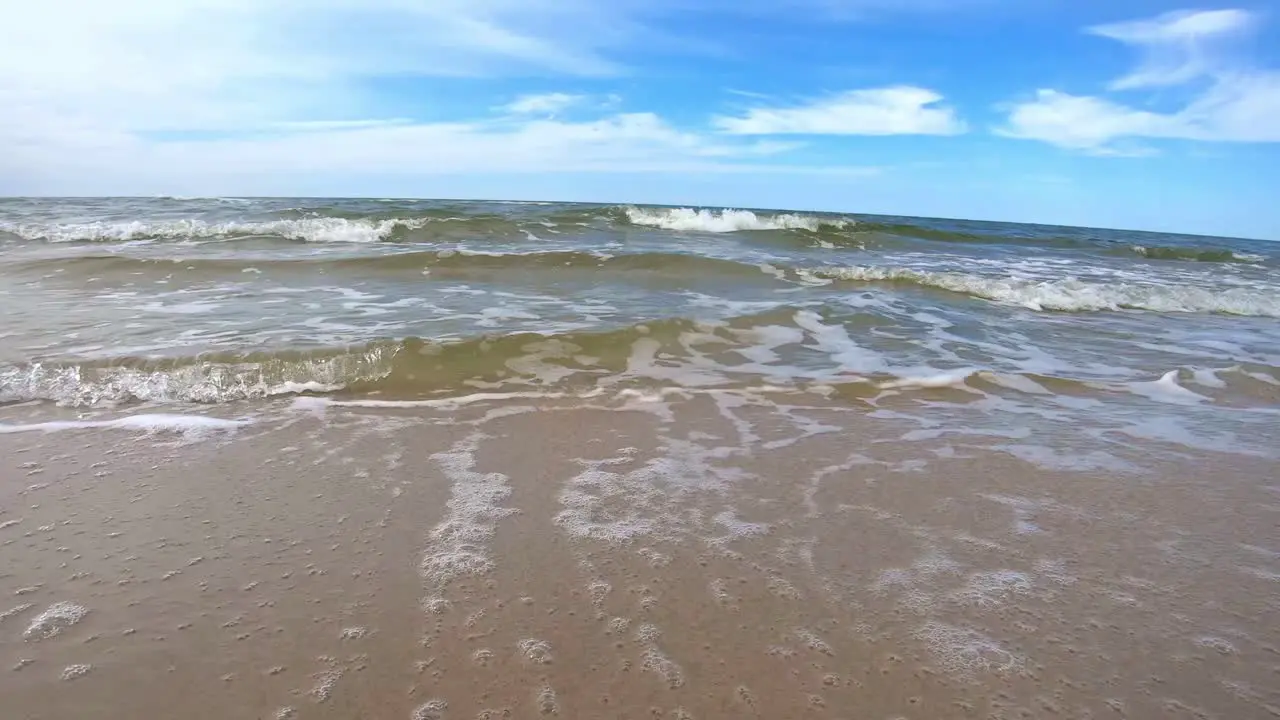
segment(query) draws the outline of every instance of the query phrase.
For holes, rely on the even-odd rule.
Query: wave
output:
[[[117,254],[85,255],[68,258],[48,258],[12,263],[10,267],[42,271],[52,268],[68,274],[141,273],[153,270],[168,276],[177,268],[190,272],[237,274],[248,272],[297,272],[312,273],[318,270],[356,272],[438,271],[453,272],[508,270],[518,271],[545,270],[562,271],[575,269],[611,272],[639,272],[660,273],[673,279],[695,275],[761,275],[761,266],[688,253],[648,252],[617,254],[573,250],[557,251],[489,252],[460,249],[439,250],[388,252],[383,254],[356,256],[245,258],[219,257],[150,258]]]
[[[625,372],[637,339],[674,345],[681,334],[699,327],[694,319],[672,318],[607,330],[558,333],[524,333],[435,341],[412,338],[376,341],[353,347],[235,353],[207,353],[195,356],[158,359],[126,357],[92,361],[32,363],[0,367],[0,404],[31,401],[51,401],[66,406],[95,406],[139,402],[221,403],[303,393],[343,392],[418,395],[471,387],[476,380],[495,382],[510,379],[515,365],[526,369],[532,382],[547,382],[580,372],[588,376]],[[550,360],[558,364],[548,377],[538,377]]]
[[[746,231],[802,230],[811,232],[845,229],[855,226],[855,221],[794,213],[760,214],[747,210],[728,209],[716,210],[685,208],[650,208],[628,207],[623,211],[628,222],[634,225],[653,227],[680,232],[728,233]]]
[[[1273,289],[1232,288],[1224,290],[1197,287],[1147,284],[1086,282],[1071,278],[1043,281],[877,266],[820,267],[805,271],[807,275],[828,280],[901,283],[939,289],[1040,311],[1082,312],[1089,311],[1143,310],[1166,313],[1213,313],[1280,318],[1280,294]]]
[[[419,229],[436,220],[432,218],[357,219],[325,217],[248,222],[237,221],[212,222],[196,219],[161,221],[101,222],[45,225],[33,224],[0,223],[0,230],[26,240],[60,243],[81,242],[114,242],[148,240],[189,240],[276,237],[290,240],[323,243],[371,243],[390,239],[398,232]]]
[[[839,325],[830,325],[809,306],[791,305],[706,323],[689,317],[672,317],[596,330],[478,335],[454,339],[384,339],[357,345],[321,348],[208,353],[163,359],[127,357],[0,366],[0,404],[39,401],[74,407],[115,406],[128,403],[213,404],[296,395],[318,395],[396,400],[452,398],[487,388],[486,392],[565,393],[644,390],[654,385],[729,389],[782,388],[811,381],[833,386],[843,398],[872,398],[884,392],[1014,391],[1033,394],[1090,393],[1099,390],[1150,393],[1142,383],[1105,384],[1032,372],[997,371],[978,367],[926,369],[916,365],[897,371],[867,347],[857,353],[872,356],[863,370],[846,369],[839,357],[847,348],[837,339]],[[1275,366],[1245,365],[1211,370],[1191,367],[1180,374],[1207,393],[1233,393],[1245,398],[1275,398],[1280,386]]]
[[[1181,260],[1201,262],[1218,262],[1255,264],[1265,262],[1267,258],[1259,254],[1239,253],[1223,248],[1169,247],[1133,245],[1128,250],[1144,258],[1160,260]]]
[[[982,228],[941,226],[832,215],[723,209],[621,206],[513,206],[505,211],[470,203],[421,208],[408,203],[375,211],[357,207],[302,206],[273,209],[269,219],[216,221],[199,217],[70,223],[0,222],[0,239],[57,243],[97,243],[274,239],[310,243],[362,244],[461,241],[495,237],[536,242],[550,233],[567,237],[583,233],[618,231],[641,226],[678,233],[755,233],[776,242],[799,240],[831,249],[849,247],[874,250],[917,241],[1072,249],[1156,260],[1258,264],[1268,262],[1268,255],[1212,246],[1135,244],[1091,236],[1069,237],[1050,233],[1026,235]]]

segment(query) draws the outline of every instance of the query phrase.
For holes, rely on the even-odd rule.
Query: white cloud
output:
[[[943,97],[932,90],[909,86],[895,86],[884,88],[853,90],[798,106],[752,108],[740,117],[718,117],[712,122],[721,132],[743,135],[808,134],[815,135],[952,135],[964,132],[965,127],[951,108],[938,105]]]
[[[584,100],[583,96],[563,93],[548,93],[544,94],[523,95],[502,108],[508,112],[519,115],[554,115],[580,103]]]
[[[630,9],[582,0],[48,0],[37,3],[7,3],[0,27],[0,171],[4,192],[52,191],[79,186],[88,175],[119,179],[120,192],[128,185],[257,173],[522,171],[540,162],[553,169],[631,165],[638,168],[757,157],[781,151],[762,144],[717,142],[676,130],[652,114],[616,114],[614,97],[595,103],[596,122],[573,123],[532,122],[574,104],[578,97],[561,93],[518,98],[505,111],[528,117],[496,120],[479,107],[471,120],[447,123],[369,117],[371,79],[435,76],[601,76],[623,70],[609,55],[646,36]],[[439,114],[431,97],[417,96],[411,102],[429,116]]]
[[[1250,13],[1236,9],[1210,11],[1174,11],[1152,18],[1097,26],[1087,29],[1089,33],[1139,47],[1145,52],[1142,62],[1133,72],[1114,81],[1110,86],[1113,90],[1175,85],[1190,81],[1215,72],[1228,48],[1224,43],[1252,25],[1255,20]]]
[[[1039,90],[1034,99],[1012,105],[1006,126],[996,131],[1007,136],[1042,141],[1066,148],[1107,155],[1149,155],[1149,149],[1119,145],[1126,140],[1175,139],[1214,142],[1280,142],[1280,71],[1252,69],[1229,56],[1229,43],[1257,21],[1252,14],[1239,10],[1213,11],[1168,13],[1154,18],[1089,28],[1090,33],[1140,47],[1144,56],[1136,69],[1110,84],[1112,91],[1124,91],[1182,85],[1203,79],[1204,85],[1183,107],[1163,112],[1138,108],[1100,96],[1076,95],[1052,89]]]
[[[462,98],[417,95],[404,104],[388,103],[376,80],[433,77],[571,78],[579,80],[626,75],[628,51],[688,52],[691,40],[677,37],[685,13],[742,13],[737,3],[680,0],[97,0],[44,0],[32,3],[6,2],[0,35],[0,192],[56,192],[94,183],[95,192],[270,173],[457,172],[581,168],[620,170],[694,166],[729,172],[797,147],[791,144],[719,137],[679,130],[655,115],[619,113],[616,101],[554,93],[516,98],[500,118],[484,107],[454,123],[421,121],[423,117],[457,117]],[[888,104],[863,109],[887,122],[917,122],[917,132],[946,123],[950,111]],[[571,123],[550,121],[571,107],[594,119]],[[831,0],[795,0],[812,9]],[[855,0],[869,6],[885,6],[886,0]],[[911,5],[931,6],[940,0],[912,0]],[[771,159],[761,171],[779,168]]]

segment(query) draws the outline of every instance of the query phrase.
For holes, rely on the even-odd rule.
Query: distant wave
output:
[[[342,207],[293,207],[273,210],[274,218],[220,221],[196,218],[70,223],[44,223],[0,221],[0,239],[57,243],[170,242],[269,239],[314,243],[367,244],[385,242],[426,243],[498,238],[535,242],[552,234],[563,238],[643,227],[676,233],[717,234],[750,233],[777,243],[799,242],[828,249],[853,248],[881,251],[908,246],[919,248],[918,242],[1025,246],[1029,248],[1062,248],[1155,260],[1258,264],[1270,261],[1267,255],[1218,247],[1121,243],[1092,237],[1028,236],[983,232],[964,226],[964,230],[805,213],[739,210],[621,206],[520,206],[511,212],[460,206],[432,208],[407,207],[365,214]]]
[[[1233,288],[1221,290],[1182,285],[1086,282],[1070,278],[1044,281],[878,266],[821,267],[807,272],[813,276],[830,280],[904,283],[939,289],[1040,311],[1078,312],[1135,309],[1166,313],[1217,313],[1249,316],[1280,317],[1280,294],[1274,289]]]
[[[646,208],[630,207],[625,209],[625,216],[631,224],[658,228],[680,232],[728,233],[743,231],[800,230],[815,232],[826,229],[842,229],[854,226],[854,222],[850,220],[824,218],[817,216],[792,213],[767,214],[759,215],[752,211],[729,209],[717,210],[682,208]]]
[[[159,239],[168,240],[267,237],[277,237],[291,240],[324,243],[371,243],[389,239],[398,231],[418,229],[437,219],[431,218],[356,219],[324,217],[250,222],[211,222],[195,219],[159,221],[103,222],[49,225],[0,223],[0,230],[27,240],[40,240],[50,242],[112,242]]]

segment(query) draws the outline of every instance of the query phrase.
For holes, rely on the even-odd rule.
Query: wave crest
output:
[[[934,288],[1008,304],[1018,305],[1039,311],[1081,312],[1132,309],[1166,313],[1217,313],[1247,316],[1280,317],[1280,294],[1271,291],[1236,288],[1221,290],[1188,286],[1087,282],[1071,278],[1040,281],[1026,279],[989,277],[962,273],[928,271],[905,268],[873,266],[852,266],[835,268],[819,268],[806,271],[809,275],[830,280],[905,283]]]
[[[113,242],[160,239],[201,239],[244,238],[273,236],[299,241],[322,243],[371,243],[391,239],[396,233],[419,229],[436,220],[431,218],[353,219],[332,217],[321,217],[249,222],[211,222],[195,219],[153,221],[71,223],[51,225],[0,223],[0,230],[27,240],[61,243],[80,242]]]
[[[714,210],[686,208],[647,208],[629,207],[624,210],[627,219],[631,224],[658,228],[681,232],[727,233],[744,231],[799,230],[818,232],[825,229],[843,229],[855,225],[851,220],[832,219],[794,213],[785,213],[757,215],[754,211],[733,209]]]

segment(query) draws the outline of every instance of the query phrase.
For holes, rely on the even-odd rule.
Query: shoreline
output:
[[[1273,626],[1280,552],[1266,544],[1279,500],[1273,459],[1166,446],[1136,438],[1118,459],[1130,469],[1054,465],[1063,456],[999,451],[1000,437],[918,434],[919,425],[817,399],[724,394],[614,402],[560,398],[489,400],[461,406],[371,407],[260,405],[250,426],[184,434],[120,425],[0,435],[0,567],[0,693],[17,718],[155,717],[176,706],[189,718],[809,717],[889,717],[1263,717],[1280,707],[1274,691],[1280,635]],[[65,413],[5,407],[0,420]]]

